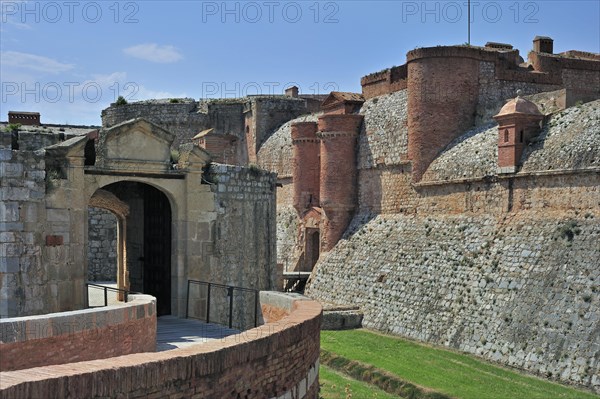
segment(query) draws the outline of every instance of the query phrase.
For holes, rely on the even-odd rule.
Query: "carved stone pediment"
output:
[[[146,172],[165,172],[171,170],[171,155],[170,148],[175,136],[161,127],[142,118],[137,118],[100,131],[96,150],[97,154],[96,167],[104,169]]]

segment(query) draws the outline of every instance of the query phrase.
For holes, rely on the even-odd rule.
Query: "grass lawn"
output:
[[[587,392],[577,390],[554,383],[518,373],[477,359],[471,356],[447,350],[434,348],[398,338],[362,330],[350,330],[346,331],[321,331],[321,347],[344,357],[366,363],[387,371],[409,382],[461,399],[520,399],[541,399],[568,398],[579,399],[600,397]]]
[[[321,365],[319,371],[319,381],[321,388],[319,396],[324,399],[346,399],[350,397],[354,399],[396,399],[397,397],[389,394],[377,388],[366,383],[349,378],[325,366]]]

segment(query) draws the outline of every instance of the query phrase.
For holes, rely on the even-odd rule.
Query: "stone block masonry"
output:
[[[324,302],[360,308],[364,313],[363,326],[473,353],[493,361],[527,370],[549,378],[580,385],[600,391],[598,355],[600,305],[597,301],[600,283],[597,267],[600,262],[598,211],[599,207],[598,136],[593,133],[598,122],[598,107],[596,101],[552,114],[537,140],[528,146],[521,173],[501,178],[497,176],[497,126],[488,124],[474,128],[452,142],[429,167],[420,184],[411,183],[411,164],[385,156],[380,164],[365,162],[359,172],[359,213],[337,246],[318,263],[306,293]],[[366,132],[373,126],[382,126],[379,134],[398,137],[398,130],[387,123],[383,110],[376,109],[396,92],[367,101],[364,106]],[[360,137],[359,154],[368,152],[378,142]]]
[[[184,99],[177,103],[154,101],[140,102],[121,105],[114,105],[102,111],[102,125],[105,127],[111,127],[128,120],[137,118],[144,117],[160,125],[177,136],[176,144],[181,143],[189,142],[192,137],[200,131],[207,128],[208,120],[208,113],[198,113],[200,104],[192,99]]]
[[[100,208],[88,207],[88,280],[100,282],[105,281],[116,281],[117,273],[117,218],[110,212]]]
[[[213,225],[214,245],[210,249],[211,255],[218,259],[224,267],[209,267],[194,271],[192,278],[252,289],[261,289],[265,287],[273,289],[277,286],[276,269],[276,246],[273,237],[276,231],[276,205],[274,199],[276,183],[276,175],[254,167],[250,168],[218,164],[211,164],[206,177],[207,181],[212,182],[211,188],[215,194],[216,218]],[[249,294],[240,295],[235,297],[234,312],[234,319],[241,323],[235,328],[246,329],[254,326],[254,298]],[[215,292],[211,300],[211,321],[226,325],[228,314],[228,299],[224,290],[221,294]]]
[[[45,220],[46,211],[44,202],[45,190],[45,164],[43,152],[14,151],[9,148],[0,148],[0,225],[0,317],[8,317],[26,313],[40,313],[48,303],[53,303],[57,299],[53,294],[61,280],[56,271],[41,262],[42,251],[47,251],[58,256],[59,248],[43,247],[42,228],[40,222]],[[26,298],[36,298],[33,300],[26,300]]]
[[[111,127],[128,120],[143,117],[175,134],[174,149],[180,144],[189,142],[198,132],[213,128],[212,134],[219,137],[235,138],[230,156],[227,162],[242,165],[257,162],[257,153],[268,138],[284,123],[320,106],[320,100],[297,98],[285,96],[249,96],[241,98],[195,100],[191,99],[163,100],[149,100],[120,105],[113,104],[102,112],[102,126]]]

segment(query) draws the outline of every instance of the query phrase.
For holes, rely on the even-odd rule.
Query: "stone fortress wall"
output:
[[[362,78],[364,102],[357,113],[364,118],[357,135],[355,155],[345,150],[339,159],[329,159],[324,172],[335,172],[336,162],[350,178],[345,199],[354,199],[354,217],[341,240],[330,250],[321,252],[306,293],[328,305],[358,305],[364,313],[364,326],[474,353],[491,360],[600,391],[600,316],[599,235],[600,183],[600,59],[599,55],[574,51],[554,55],[545,38],[536,39],[526,65],[513,48],[452,46],[417,49],[409,52],[406,63]],[[356,119],[354,114],[298,117],[297,98],[291,99],[287,116],[257,102],[215,101],[212,116],[209,103],[188,101],[156,105],[152,103],[111,106],[103,115],[103,124],[110,125],[143,114],[177,111],[165,116],[182,142],[200,130],[212,128],[218,134],[230,134],[243,144],[239,163],[257,162],[261,167],[278,173],[277,206],[277,263],[293,266],[300,255],[303,223],[295,206],[293,176],[292,124],[317,121],[331,133],[317,138],[333,140],[338,133],[353,130],[340,125]],[[250,179],[252,186],[245,194],[243,174],[253,175],[257,170],[218,165],[207,174],[214,198],[214,224],[196,225],[202,248],[215,262],[237,259],[241,246],[217,241],[223,232],[231,233],[254,221],[253,213],[266,216],[276,211],[260,204],[262,190],[273,189],[275,178],[272,174]],[[541,132],[526,146],[517,173],[498,173],[498,126],[492,118],[518,89],[547,115]],[[233,268],[222,273],[211,267],[217,277],[243,282],[249,277]],[[198,252],[193,260],[202,268],[210,267]],[[244,237],[244,245],[257,246],[251,237]],[[273,256],[274,247],[270,246],[260,256]],[[176,129],[185,125],[190,129],[184,134]],[[52,215],[60,225],[62,213]],[[221,105],[232,113],[217,111]],[[323,154],[335,157],[335,150]],[[265,226],[265,233],[276,226]],[[344,149],[353,137],[350,133]]]
[[[209,175],[204,169],[210,155],[197,148],[191,148],[182,158],[177,169],[173,169],[163,146],[170,134],[147,121],[137,120],[116,126],[121,135],[132,134],[141,139],[127,142],[133,149],[117,146],[128,157],[140,156],[121,170],[109,160],[97,157],[95,166],[87,150],[95,134],[73,134],[71,138],[57,135],[58,144],[38,149],[15,149],[12,133],[1,132],[0,165],[2,172],[0,192],[0,247],[1,251],[0,276],[0,317],[13,317],[82,309],[85,305],[86,281],[97,274],[108,278],[113,272],[95,269],[94,264],[86,268],[86,259],[96,246],[111,248],[114,243],[98,229],[86,229],[105,217],[89,218],[90,200],[98,189],[114,183],[133,182],[160,187],[171,202],[171,228],[175,245],[169,254],[172,275],[178,278],[171,285],[171,314],[182,315],[186,313],[186,282],[190,278],[258,289],[271,289],[276,282],[275,276],[275,176],[258,169],[215,165]],[[213,315],[222,314],[220,301],[214,300],[212,304]],[[147,140],[148,153],[141,154],[136,146]],[[94,258],[110,255],[110,250],[93,254]],[[247,315],[240,328],[250,325],[251,316]],[[159,162],[146,161],[147,156],[162,158]],[[99,135],[115,132],[106,127]],[[252,231],[254,239],[249,240],[245,231]],[[245,303],[242,297],[235,302]]]
[[[529,66],[522,64],[517,50],[495,51],[490,48],[440,47],[414,50],[408,54],[408,64],[363,77],[363,124],[357,140],[357,212],[342,241],[320,257],[307,288],[308,295],[330,305],[359,306],[364,313],[364,326],[454,348],[548,377],[600,390],[600,332],[597,328],[600,317],[598,265],[600,261],[599,234],[600,113],[600,68],[597,54],[573,53],[554,54],[535,46],[529,57]],[[498,124],[491,118],[518,90],[547,115],[541,133],[526,146],[518,174],[498,174]],[[280,160],[292,155],[290,131],[280,130],[270,137],[259,153],[259,164],[279,173],[278,217],[278,262],[295,263],[290,254],[302,247],[301,221],[291,205],[294,196],[288,163]]]
[[[117,105],[114,104],[102,111],[102,123],[103,127],[111,127],[128,120],[143,117],[164,127],[165,129],[174,133],[177,139],[176,143],[181,143],[190,141],[192,137],[205,128],[208,122],[208,107],[192,99],[183,99],[176,103],[172,103],[167,100],[162,101],[158,100],[136,102],[127,104]]]
[[[108,128],[128,120],[143,117],[175,134],[176,138],[172,145],[175,150],[181,144],[190,142],[198,133],[212,129],[211,134],[218,137],[227,137],[232,143],[234,156],[230,163],[241,165],[256,163],[256,155],[263,143],[285,122],[296,117],[319,109],[320,103],[319,96],[303,96],[296,93],[292,95],[259,95],[240,98],[214,99],[202,99],[197,101],[189,98],[183,99],[149,100],[118,105],[114,104],[102,111],[102,126]]]
[[[25,312],[31,314],[42,313],[44,308],[49,306],[58,308],[62,298],[56,294],[62,289],[70,287],[69,277],[61,271],[58,264],[64,254],[49,246],[45,246],[39,228],[39,222],[50,217],[53,224],[58,221],[55,214],[45,206],[45,161],[43,152],[11,151],[10,142],[4,141],[5,146],[0,146],[0,168],[2,176],[0,183],[0,225],[2,229],[0,233],[0,290],[1,294],[0,315],[4,317]],[[41,263],[42,252],[58,262]],[[22,275],[23,271],[27,271],[27,278]]]

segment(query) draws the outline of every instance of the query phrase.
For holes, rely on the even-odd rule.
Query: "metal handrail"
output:
[[[210,309],[211,287],[227,289],[227,295],[229,298],[229,305],[228,324],[229,328],[232,328],[233,322],[233,303],[234,291],[254,293],[254,327],[258,327],[258,312],[259,290],[249,288],[227,285],[196,280],[188,280],[186,302],[186,318],[189,318],[190,285],[194,284],[208,287],[207,288],[206,315],[206,323],[210,323]]]
[[[86,288],[93,287],[91,288],[103,289],[104,293],[104,306],[108,306],[108,291],[122,292],[124,295],[124,302],[127,303],[129,294],[139,294],[139,293],[132,291],[117,288],[109,287],[103,285],[92,283],[86,282],[85,284]],[[89,304],[88,302],[88,307],[90,307]]]

